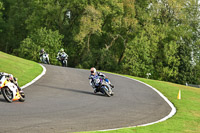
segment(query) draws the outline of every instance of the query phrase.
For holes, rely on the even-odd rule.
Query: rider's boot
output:
[[[24,91],[18,86],[17,86],[20,93],[22,93]]]
[[[95,94],[100,91],[99,90],[98,88],[93,88],[94,90],[94,94]]]
[[[114,94],[114,92],[112,90],[111,96],[115,95]]]
[[[114,85],[110,83],[110,85],[113,89],[114,87]]]

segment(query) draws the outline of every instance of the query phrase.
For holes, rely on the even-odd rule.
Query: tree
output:
[[[97,10],[92,6],[87,6],[85,9],[85,10],[81,18],[80,23],[80,30],[79,35],[78,33],[76,37],[75,35],[75,40],[76,40],[81,43],[82,42],[83,42],[85,38],[87,38],[86,45],[87,43],[86,49],[87,47],[87,51],[85,52],[89,52],[90,50],[90,39],[91,35],[96,33],[97,34],[101,32],[102,21],[101,16],[101,12],[100,12]]]
[[[3,18],[5,22],[2,26],[4,26],[6,30],[5,29],[1,35],[0,42],[3,45],[2,50],[8,53],[12,53],[14,49],[19,47],[19,43],[25,38],[26,38],[28,31],[26,30],[26,26],[25,21],[30,11],[29,8],[29,1],[11,0],[2,0],[2,2],[4,6],[3,14]]]
[[[2,12],[4,9],[3,4],[4,3],[0,2],[0,32],[2,32],[4,28],[3,26],[5,25],[5,21],[3,19],[3,12]]]
[[[38,62],[39,60],[39,52],[43,47],[48,54],[49,52],[50,60],[51,64],[57,64],[57,60],[56,59],[57,53],[62,46],[62,40],[64,36],[59,34],[59,32],[57,31],[48,30],[45,28],[41,28],[32,33],[32,34],[22,41],[19,48],[15,50],[15,53],[19,55],[21,57],[28,59],[33,60]]]
[[[41,27],[46,27],[47,29],[58,30],[62,32],[69,24],[68,20],[69,20],[66,14],[68,10],[68,4],[70,2],[66,2],[62,0],[45,0],[41,1],[32,1],[30,2],[31,6],[30,5],[31,12],[27,19],[26,20],[27,27],[26,28],[30,31],[35,30],[33,29],[38,29]]]

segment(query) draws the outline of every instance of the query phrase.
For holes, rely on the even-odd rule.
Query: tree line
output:
[[[51,63],[58,65],[59,63],[56,59],[56,55],[60,48],[64,48],[69,57],[68,63],[70,67],[85,68],[89,68],[93,66],[99,69],[142,77],[147,77],[147,73],[150,73],[149,78],[153,79],[173,82],[181,84],[189,83],[194,84],[200,84],[200,42],[199,38],[200,28],[200,16],[199,0],[108,0],[27,0],[0,0],[0,50],[11,54],[35,61],[39,62],[39,51],[42,47],[50,56]]]

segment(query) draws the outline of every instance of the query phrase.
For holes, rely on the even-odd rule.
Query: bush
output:
[[[14,51],[15,53],[21,57],[38,62],[39,62],[39,52],[43,47],[45,50],[49,55],[51,64],[59,64],[59,63],[56,58],[57,54],[57,53],[62,46],[62,40],[64,36],[59,34],[59,32],[57,31],[52,31],[51,29],[47,30],[46,28],[42,28],[38,29],[34,32],[30,34],[27,38],[22,41],[19,48]]]

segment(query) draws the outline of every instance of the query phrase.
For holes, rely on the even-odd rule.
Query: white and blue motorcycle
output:
[[[92,79],[93,81],[93,82],[95,86],[96,90],[109,97],[112,96],[113,96],[114,92],[113,94],[112,88],[107,81],[103,78],[97,75],[95,76],[91,79],[92,78],[88,78],[90,79],[90,84]]]
[[[50,64],[49,55],[50,54],[44,53],[40,58],[41,62],[43,62],[45,64]]]

